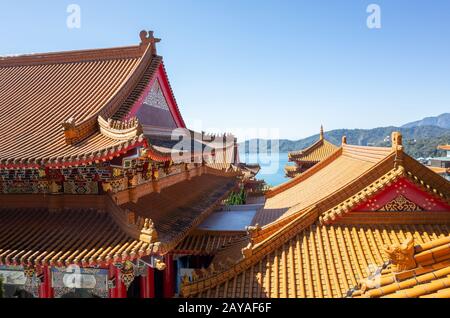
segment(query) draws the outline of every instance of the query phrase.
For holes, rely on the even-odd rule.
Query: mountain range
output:
[[[391,133],[394,131],[400,131],[403,136],[403,144],[407,153],[416,158],[422,157],[425,158],[445,155],[442,151],[437,150],[437,146],[441,144],[450,144],[450,113],[446,113],[435,117],[428,117],[418,121],[408,123],[400,127],[391,126],[368,129],[339,129],[325,132],[325,138],[332,143],[340,146],[342,137],[345,135],[349,144],[365,146],[389,146]],[[288,152],[302,149],[307,147],[314,143],[319,138],[319,134],[295,141],[284,139],[270,141],[278,141],[279,145],[279,152]],[[270,151],[272,143],[267,140],[259,139],[257,149],[249,149],[250,141],[246,141],[240,144],[240,148],[247,153],[252,152],[264,151],[266,147]],[[251,140],[253,146],[256,140]]]

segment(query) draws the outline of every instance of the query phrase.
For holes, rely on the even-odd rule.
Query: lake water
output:
[[[286,164],[293,164],[288,162],[288,153],[276,153],[272,154],[260,153],[252,153],[250,154],[240,153],[240,158],[241,162],[250,163],[257,163],[261,165],[261,170],[256,178],[265,180],[268,185],[272,186],[276,186],[285,182],[289,180],[289,178],[285,177],[285,173],[284,169]]]

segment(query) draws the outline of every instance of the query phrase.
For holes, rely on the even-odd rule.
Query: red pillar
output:
[[[140,297],[143,298],[149,298],[148,295],[147,277],[141,276],[140,279]]]
[[[127,290],[125,285],[122,281],[120,276],[120,269],[116,268],[116,298],[127,298]]]
[[[112,298],[127,298],[127,291],[124,283],[121,281],[120,276],[120,269],[112,265],[110,267],[110,275],[111,277],[115,277],[115,288],[111,289],[110,290],[109,294],[111,299]]]
[[[148,298],[155,298],[155,292],[154,273],[154,269],[150,267],[148,267],[147,274],[147,282],[148,294]]]
[[[109,278],[112,279],[116,278],[116,267],[114,265],[110,265],[109,270]],[[116,287],[109,289],[109,297],[112,298],[117,298],[117,296]],[[117,281],[114,282],[117,284]]]
[[[155,298],[154,279],[154,269],[150,267],[147,267],[146,272],[147,270],[146,276],[143,276],[139,279],[141,279],[140,284],[141,282],[141,298]]]
[[[53,290],[51,283],[51,270],[52,269],[47,266],[42,267],[43,281],[41,284],[39,288],[39,297],[42,298],[53,298],[54,295]]]
[[[170,253],[165,256],[165,260],[166,268],[164,272],[164,298],[172,298],[174,295],[174,285],[175,281],[174,276],[173,257]]]
[[[140,277],[141,291],[141,298],[155,298],[154,277],[154,269],[148,266],[147,268],[146,266],[146,275]]]

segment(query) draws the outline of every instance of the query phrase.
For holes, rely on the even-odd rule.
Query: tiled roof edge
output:
[[[110,48],[79,50],[44,53],[29,54],[6,56],[0,57],[0,67],[15,67],[48,64],[57,64],[70,63],[87,62],[100,60],[119,59],[136,58],[142,56],[141,46],[130,46]]]

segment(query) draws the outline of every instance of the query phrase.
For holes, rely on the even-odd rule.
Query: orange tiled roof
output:
[[[450,151],[450,145],[440,145],[439,144],[438,149],[443,150],[445,150]]]
[[[296,172],[298,171],[298,167],[290,165],[286,165],[285,167],[285,171],[288,172]]]
[[[151,219],[154,222],[156,231],[158,234],[158,239],[162,244],[160,248],[161,253],[167,252],[178,245],[186,236],[189,232],[203,221],[213,209],[215,204],[220,203],[236,185],[236,178],[225,177],[207,174],[203,174],[190,180],[179,182],[169,187],[162,189],[160,193],[153,192],[140,198],[136,203],[132,202],[121,205],[122,209],[131,211],[142,217]]]
[[[81,266],[88,266],[102,264],[109,264],[121,260],[128,259],[150,254],[154,246],[145,242],[132,238],[123,232],[110,217],[109,214],[91,210],[69,210],[53,213],[46,209],[0,209],[0,221],[2,228],[0,235],[0,264],[15,264],[44,265],[65,266],[71,264],[77,264]]]
[[[353,293],[352,297],[364,297],[373,298],[377,297],[386,298],[450,298],[450,234],[428,242],[419,242],[414,248],[414,263],[416,264],[413,268],[399,272],[394,272],[389,267],[380,273],[362,281],[358,287]]]
[[[243,238],[246,234],[246,232],[240,231],[210,231],[196,230],[184,239],[172,252],[179,254],[200,255],[208,255],[215,254],[219,250],[227,246],[237,240]]]
[[[101,133],[98,128],[98,117],[109,119],[120,109],[138,99],[143,90],[142,83],[157,70],[162,61],[161,57],[155,55],[154,43],[147,39],[142,38],[143,42],[138,46],[104,49],[28,55],[0,58],[0,65],[0,133],[2,137],[0,151],[0,164],[7,166],[24,165],[60,164],[66,161],[94,160],[101,158],[107,158],[119,151],[143,141],[143,136],[137,135],[127,140],[117,140]],[[62,125],[69,122],[75,127],[80,136],[76,143],[68,143]],[[156,151],[156,157],[163,155]]]
[[[376,148],[360,147],[348,145],[343,145],[343,147],[338,149],[329,157],[295,178],[269,191],[264,209],[258,212],[254,222],[262,226],[266,225],[277,220],[281,220],[290,216],[312,205],[324,200],[337,192],[352,182],[360,181],[365,183],[375,177],[381,176],[388,171],[393,168],[393,159],[394,153],[391,148]],[[382,166],[383,170],[372,171],[372,168],[381,163],[384,159],[391,162],[386,165]],[[330,207],[339,202],[340,197],[335,198],[329,201]]]
[[[450,173],[450,168],[436,167],[431,166],[427,166],[429,169],[438,174],[445,174]]]
[[[348,291],[371,272],[376,271],[384,261],[383,248],[384,244],[401,243],[408,234],[413,233],[416,240],[423,244],[439,238],[449,237],[450,231],[449,225],[379,225],[351,226],[347,225],[329,226],[315,224],[308,227],[286,242],[281,246],[260,258],[251,266],[240,272],[230,276],[227,280],[218,284],[213,284],[208,288],[204,288],[197,293],[194,289],[190,291],[189,295],[194,297],[281,298],[295,297],[300,298],[340,298],[345,297]]]
[[[291,152],[288,155],[290,161],[307,162],[318,162],[322,160],[334,152],[338,147],[337,147],[323,138],[319,139],[319,140],[309,147],[299,151]]]
[[[299,279],[299,287],[307,278],[303,275],[310,275],[311,282],[327,288],[313,291],[314,295],[324,295],[339,297],[350,283],[341,281],[340,290],[330,285],[330,281],[320,270],[318,256],[336,283],[340,280],[334,275],[342,272],[342,268],[346,266],[345,273],[357,270],[349,259],[350,255],[360,265],[377,264],[381,259],[380,247],[383,242],[396,239],[389,236],[391,232],[399,230],[399,238],[412,233],[420,243],[442,235],[448,235],[447,218],[429,216],[438,223],[434,226],[424,225],[412,225],[423,219],[412,216],[407,221],[401,214],[389,215],[391,222],[381,222],[367,228],[362,224],[352,223],[352,237],[348,236],[346,242],[356,241],[360,250],[368,253],[364,256],[356,254],[355,247],[340,245],[346,244],[342,237],[333,241],[325,238],[325,231],[347,227],[347,225],[319,225],[325,215],[343,203],[350,206],[355,202],[352,196],[359,196],[360,192],[375,194],[384,187],[382,180],[399,171],[407,178],[432,195],[447,203],[450,202],[450,183],[402,152],[401,135],[393,133],[393,148],[358,147],[345,144],[333,154],[300,176],[275,189],[269,194],[263,211],[254,222],[265,225],[261,228],[256,227],[247,246],[230,247],[228,254],[237,256],[227,268],[218,272],[213,271],[203,278],[188,285],[183,288],[184,295],[219,295],[218,287],[242,286],[237,279],[242,275],[249,278],[255,292],[255,270],[262,267],[266,270],[266,277],[271,277],[267,270],[278,270],[281,276],[280,281],[273,281],[275,297],[278,289],[278,297],[289,294],[280,283],[287,272],[285,265],[293,266],[291,260],[286,259],[286,245],[290,243],[289,253],[293,253],[293,246],[290,242],[296,238],[299,243],[309,238],[315,242],[308,257],[316,259],[315,263],[309,263],[309,268],[301,267],[294,270],[295,277],[282,281],[285,286]],[[274,252],[283,258],[274,261],[267,269],[265,259],[272,257]],[[327,262],[332,252],[337,256],[336,261],[340,267]],[[315,227],[305,237],[305,232],[314,223]],[[379,233],[388,233],[389,237],[380,239]],[[360,272],[353,279],[364,277],[360,268]],[[377,219],[372,219],[368,224],[374,224]],[[348,254],[339,254],[346,249]],[[301,293],[301,289],[296,292],[297,297]],[[350,275],[346,278],[353,282]],[[247,290],[241,289],[241,295]],[[390,226],[389,223],[400,224]],[[382,215],[376,215],[382,220]]]
[[[136,203],[128,203],[118,207],[114,204],[114,200],[107,200],[107,212],[101,212],[93,209],[71,208],[51,212],[46,208],[0,208],[0,220],[3,230],[0,234],[0,264],[34,264],[64,266],[70,264],[76,264],[86,266],[104,264],[151,254],[164,254],[170,251],[181,242],[192,229],[204,220],[235,186],[236,178],[209,174],[205,174],[163,188],[159,193],[153,192],[140,198]],[[152,229],[150,240],[146,230]],[[143,223],[146,219],[149,223],[148,229]]]

